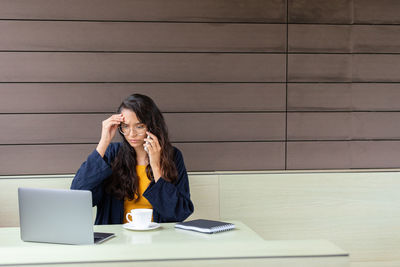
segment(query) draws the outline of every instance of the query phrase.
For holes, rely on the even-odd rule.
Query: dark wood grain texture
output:
[[[0,82],[135,82],[247,82],[281,82],[285,80],[285,56],[278,54],[209,54],[187,53],[105,53],[61,53],[39,52],[34,53],[24,52],[0,53]]]
[[[163,112],[229,112],[258,111],[285,111],[286,87],[284,83],[167,83],[39,83],[0,83],[0,113],[68,113],[96,112],[109,113],[115,112],[123,99],[134,93],[149,95]]]
[[[283,141],[285,137],[285,113],[166,113],[164,116],[170,132],[170,137],[173,142],[226,141]],[[98,143],[101,133],[101,122],[113,114],[14,114],[12,115],[0,115],[0,125],[9,125],[3,128],[0,134],[0,144],[37,144],[60,143],[64,144],[71,143]],[[121,140],[116,138],[115,141]]]
[[[33,1],[27,0],[18,0],[17,3],[13,0],[3,0],[1,5],[0,14],[0,19],[24,19],[67,20],[84,20],[141,21],[169,21],[212,22],[276,22],[284,23],[286,20],[286,0],[272,0],[268,1],[258,0],[247,0],[244,2],[241,0],[205,0],[201,1],[193,0],[149,0],[145,1],[137,0],[116,0],[112,1],[102,0],[68,0],[64,1],[40,0]]]

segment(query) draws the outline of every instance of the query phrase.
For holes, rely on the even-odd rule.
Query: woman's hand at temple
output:
[[[119,126],[124,120],[124,118],[122,114],[115,114],[110,117],[102,122],[102,127],[101,138],[98,145],[96,149],[99,154],[103,157],[108,146],[111,142],[111,141],[114,137]]]

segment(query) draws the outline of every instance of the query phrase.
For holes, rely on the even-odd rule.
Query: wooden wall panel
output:
[[[400,161],[400,141],[342,141],[338,142],[332,141],[315,141],[311,142],[289,142],[287,145],[287,169],[345,169],[358,168],[362,169],[387,168],[398,168]]]
[[[400,53],[400,27],[392,25],[320,25],[312,24],[308,25],[300,24],[289,25],[289,42],[288,46],[290,52],[323,53],[384,53]]]
[[[254,170],[277,169],[285,169],[285,147],[284,142],[237,142],[233,143],[227,142],[223,142],[219,143],[180,143],[174,144],[183,151],[186,165],[189,170],[196,171],[225,170]]]
[[[0,21],[0,32],[7,37],[0,40],[0,51],[121,51],[150,52],[154,51],[193,52],[284,52],[286,47],[286,24],[239,24],[229,23],[225,24],[181,23],[151,23],[129,22],[107,22],[47,21]]]
[[[322,83],[313,84],[307,83],[297,84],[288,84],[288,110],[315,111],[335,111],[339,110],[356,111],[400,111],[400,105],[400,84],[396,83],[340,83],[336,84]]]
[[[4,145],[0,146],[0,161],[2,162],[2,166],[0,170],[0,175],[16,175],[39,174],[66,174],[75,173],[86,159],[89,154],[95,149],[96,145],[94,144],[70,144],[68,145]]]
[[[289,113],[287,125],[288,136],[288,140],[350,140],[371,139],[378,140],[400,139],[400,114],[391,112],[333,112],[335,113],[326,112],[308,113]]]
[[[20,52],[0,53],[0,82],[125,82],[236,82],[281,82],[285,80],[285,56],[278,54],[214,54],[192,53],[70,53],[60,53],[40,52],[36,53]]]
[[[182,151],[187,169],[191,171],[235,170],[253,170],[276,169],[283,169],[285,165],[284,142],[220,142],[218,143],[174,143],[173,145],[177,147]],[[96,144],[70,144],[68,145],[6,145],[0,146],[0,160],[2,164],[0,171],[0,175],[46,174],[66,174],[75,173],[88,156],[95,148]]]
[[[289,11],[288,19],[289,23],[343,23],[350,24],[352,21],[352,0],[332,0],[328,1],[312,0],[288,0],[288,13]]]
[[[308,142],[287,142],[287,170],[306,169],[348,169],[352,167],[351,162],[351,143],[342,141],[335,142],[335,141],[326,142],[320,141],[312,141]]]
[[[400,55],[388,54],[381,55],[373,54],[363,55],[353,55],[353,82],[400,82]]]
[[[273,0],[269,1],[257,0],[246,0],[245,4],[240,0],[205,0],[201,1],[193,0],[153,0],[142,1],[138,0],[116,0],[112,1],[102,0],[70,0],[59,2],[55,2],[51,0],[38,0],[34,2],[29,0],[20,0],[16,4],[14,0],[2,0],[2,7],[0,10],[0,19],[50,19],[59,20],[105,20],[128,21],[182,21],[205,22],[286,22],[286,0]]]
[[[309,25],[301,24],[289,24],[288,31],[288,46],[289,52],[312,52],[317,53],[321,52],[330,53],[347,53],[351,52],[352,46],[352,35],[351,26],[347,25],[319,25],[313,24]]]
[[[354,52],[369,53],[400,53],[400,27],[392,25],[352,25],[353,50]],[[399,10],[400,12],[400,5]]]
[[[379,1],[371,0],[354,0],[354,23],[375,24],[400,24],[400,18],[398,14],[400,13],[400,2],[396,0],[383,0]]]
[[[333,54],[290,54],[288,57],[288,81],[291,82],[350,82],[352,78],[352,60],[351,55]]]
[[[285,113],[167,113],[164,114],[170,133],[170,137],[172,142],[225,141],[263,141],[278,140],[283,141],[285,138]],[[34,144],[61,143],[65,144],[70,143],[98,143],[101,133],[101,122],[111,116],[111,114],[13,114],[11,115],[0,115],[0,125],[12,125],[12,127],[4,127],[0,136],[0,144]],[[116,142],[121,138],[115,138]]]
[[[96,112],[109,113],[115,112],[123,99],[133,93],[140,93],[150,95],[163,112],[226,112],[231,111],[235,112],[244,111],[285,111],[286,87],[284,83],[65,83],[0,83],[0,113],[49,113],[72,112]]]

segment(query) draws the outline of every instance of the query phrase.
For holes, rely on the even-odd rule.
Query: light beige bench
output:
[[[189,173],[192,198],[195,204],[195,212],[190,218],[205,218],[227,220],[241,220],[267,240],[302,239],[328,239],[351,254],[352,267],[389,267],[400,266],[400,172],[395,170],[389,171],[372,171],[276,172],[225,172]],[[56,188],[68,188],[72,179],[72,175],[58,175],[54,176],[0,176],[0,226],[17,226],[18,222],[17,188],[21,186]]]

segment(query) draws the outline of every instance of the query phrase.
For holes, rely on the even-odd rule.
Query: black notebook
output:
[[[212,234],[213,233],[230,230],[235,228],[235,224],[218,221],[208,220],[202,219],[199,219],[195,220],[177,223],[175,224],[175,228],[183,229],[186,230],[190,230],[199,232]]]

